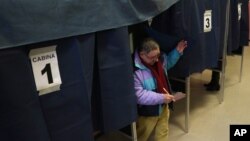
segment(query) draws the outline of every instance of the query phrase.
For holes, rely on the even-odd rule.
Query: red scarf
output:
[[[166,80],[167,80],[167,78],[164,72],[163,65],[161,61],[160,60],[153,65],[146,64],[141,58],[143,64],[150,70],[154,78],[156,79],[157,83],[157,92],[160,93],[167,93],[163,90],[166,89],[170,94],[169,90],[169,86]]]

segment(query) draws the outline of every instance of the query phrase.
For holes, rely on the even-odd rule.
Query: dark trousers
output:
[[[210,83],[218,85],[216,84],[219,84],[220,78],[220,72],[216,71],[212,71],[212,75]]]

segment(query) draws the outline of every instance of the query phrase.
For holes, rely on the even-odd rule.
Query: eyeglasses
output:
[[[151,60],[156,60],[160,57],[160,53],[153,56],[149,56],[148,54],[145,54],[146,57]]]

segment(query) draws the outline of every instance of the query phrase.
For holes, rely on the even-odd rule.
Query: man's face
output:
[[[160,50],[158,49],[156,49],[149,52],[150,53],[142,52],[140,53],[140,57],[142,58],[144,62],[150,65],[154,65],[155,62],[159,62],[158,61],[160,54]]]

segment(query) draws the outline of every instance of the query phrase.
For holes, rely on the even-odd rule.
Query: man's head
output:
[[[151,38],[146,38],[142,43],[138,50],[139,52],[139,54],[142,60],[146,63],[150,65],[154,65],[154,63],[158,61],[160,54],[160,50],[159,45],[156,41]]]

